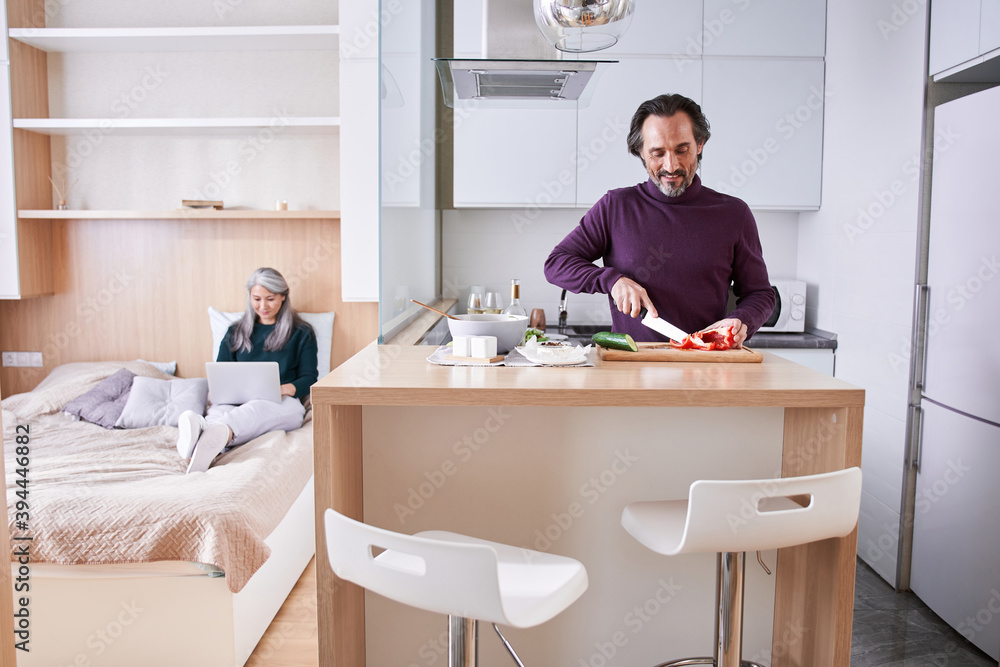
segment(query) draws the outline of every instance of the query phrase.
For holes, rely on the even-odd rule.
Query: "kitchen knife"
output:
[[[682,341],[688,334],[676,326],[658,317],[653,317],[649,315],[647,309],[643,308],[640,314],[642,318],[641,323],[649,328],[678,342]]]

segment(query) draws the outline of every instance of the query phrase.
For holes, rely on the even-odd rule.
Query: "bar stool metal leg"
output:
[[[449,625],[449,652],[448,667],[478,667],[478,620],[449,615],[448,619]]]
[[[716,594],[716,620],[715,625],[716,643],[713,657],[686,658],[662,663],[655,667],[683,667],[692,665],[709,664],[718,667],[763,667],[756,663],[741,659],[742,646],[745,563],[745,553],[739,552],[717,553]]]
[[[717,554],[716,611],[716,634],[715,663],[717,667],[741,667],[743,598],[745,565],[744,553],[734,552],[726,552]]]

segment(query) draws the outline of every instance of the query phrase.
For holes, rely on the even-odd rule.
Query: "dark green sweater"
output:
[[[317,359],[317,340],[312,328],[307,325],[296,328],[282,350],[268,351],[264,349],[265,342],[275,325],[266,325],[256,322],[251,336],[252,350],[248,352],[241,350],[234,352],[229,348],[234,325],[227,332],[219,348],[217,361],[277,361],[279,366],[280,382],[284,384],[292,383],[295,387],[295,397],[304,400],[309,394],[310,387],[318,380]]]

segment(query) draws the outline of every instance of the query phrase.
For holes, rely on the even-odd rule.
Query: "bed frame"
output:
[[[230,592],[220,569],[187,562],[64,566],[40,563],[31,566],[30,585],[30,652],[17,651],[18,667],[174,667],[193,664],[202,667],[243,667],[315,552],[313,480],[311,476],[284,518],[265,540],[272,554],[238,594]],[[14,592],[15,606],[25,593]]]

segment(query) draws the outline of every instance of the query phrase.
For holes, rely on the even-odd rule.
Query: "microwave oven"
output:
[[[775,295],[776,300],[775,307],[771,315],[757,331],[763,332],[803,332],[804,328],[806,309],[806,285],[805,281],[776,279],[771,282],[771,287]],[[730,311],[735,307],[735,297],[730,289]]]

